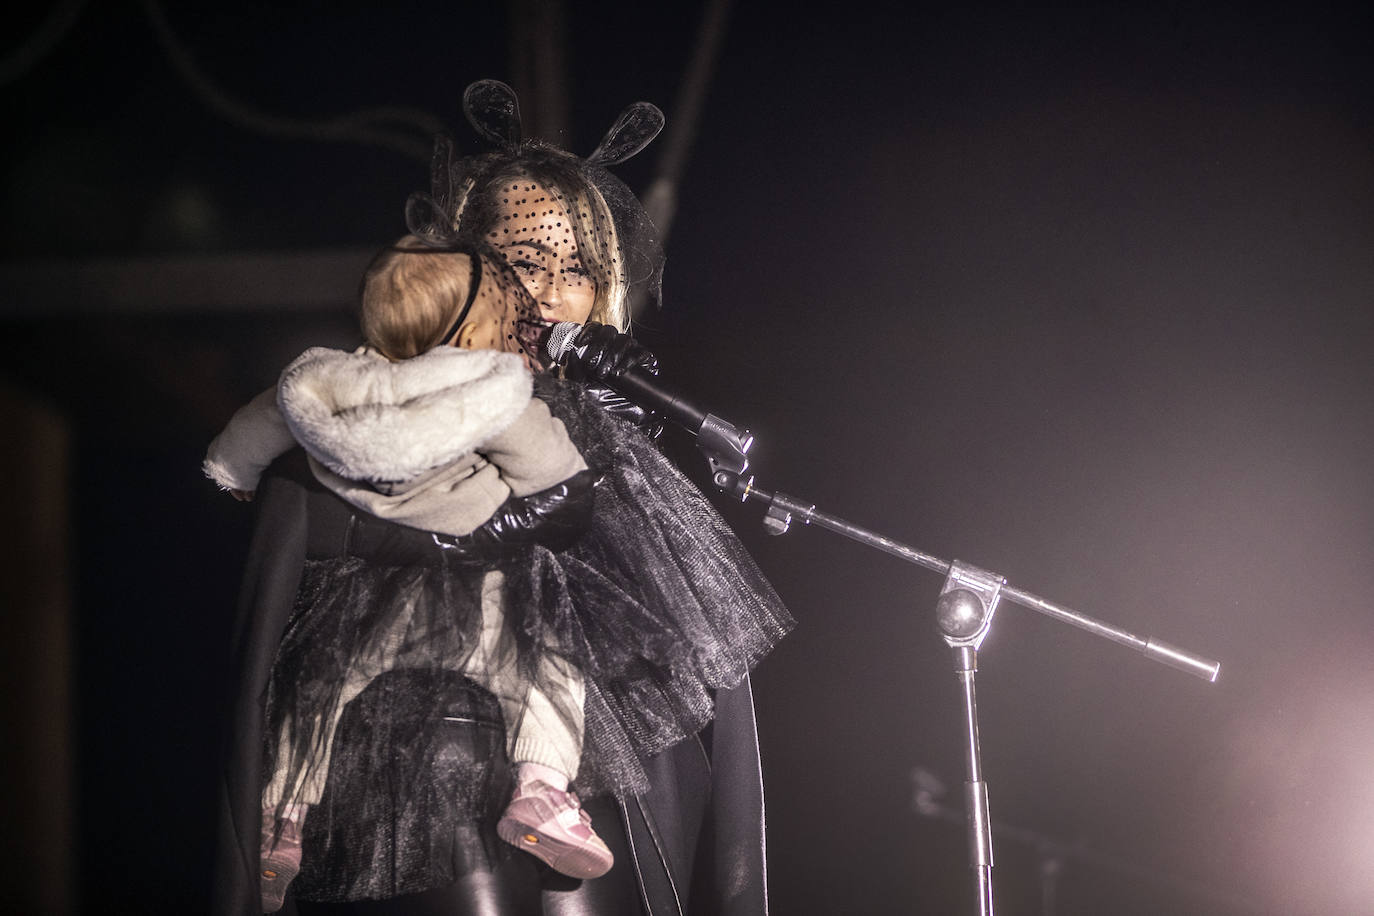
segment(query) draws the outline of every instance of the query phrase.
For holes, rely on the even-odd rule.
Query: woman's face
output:
[[[586,322],[595,303],[596,285],[579,253],[572,221],[561,197],[533,179],[511,179],[498,189],[497,222],[487,240],[503,254],[538,305],[543,319],[550,322]]]

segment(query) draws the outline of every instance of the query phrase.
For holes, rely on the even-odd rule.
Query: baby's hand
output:
[[[233,489],[231,488],[229,491],[236,500],[244,502],[252,502],[256,491]]]

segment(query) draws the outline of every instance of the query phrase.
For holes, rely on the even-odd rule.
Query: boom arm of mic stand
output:
[[[772,535],[785,533],[793,520],[822,527],[912,563],[946,575],[951,571],[952,563],[863,528],[838,517],[817,511],[815,506],[779,492],[771,492],[755,487],[753,478],[741,479],[738,475],[715,473],[714,478],[716,485],[744,501],[755,500],[766,504],[765,527]],[[1151,659],[1212,682],[1218,679],[1220,663],[1151,637],[1141,637],[1010,585],[1003,585],[1000,593],[1003,598],[1055,619],[1135,649]]]

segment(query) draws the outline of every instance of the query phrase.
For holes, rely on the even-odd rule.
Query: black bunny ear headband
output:
[[[469,190],[509,162],[523,162],[540,171],[556,174],[578,173],[582,182],[595,187],[606,204],[614,230],[620,274],[628,290],[627,301],[660,303],[663,256],[658,234],[638,198],[605,167],[625,162],[645,148],[664,127],[664,113],[650,102],[636,102],[622,111],[595,149],[585,160],[537,139],[524,139],[518,100],[513,88],[497,80],[482,80],[469,85],[463,95],[463,111],[475,130],[494,150],[457,159],[451,139],[442,135],[436,138],[432,163],[430,194],[413,194],[406,206],[406,220],[411,233],[433,247],[450,247],[472,230],[459,228],[466,218]]]
[[[513,89],[501,81],[488,79],[471,83],[464,92],[462,105],[465,115],[477,133],[495,148],[494,152],[456,160],[452,141],[446,136],[436,136],[431,168],[431,191],[429,195],[414,194],[406,205],[407,223],[410,231],[428,244],[439,247],[453,243],[456,200],[467,176],[481,170],[478,163],[495,159],[520,157],[546,151],[580,164],[581,168],[597,176],[596,183],[603,186],[610,182],[604,167],[625,162],[644,149],[662,130],[665,120],[661,110],[650,102],[636,102],[624,109],[593,152],[583,160],[540,141],[524,139],[518,99]],[[623,199],[629,192],[625,190],[613,196]]]
[[[468,120],[480,135],[499,149],[509,152],[515,152],[524,141],[518,100],[513,89],[504,83],[496,80],[480,80],[468,86],[463,95],[463,109]],[[623,163],[645,148],[663,128],[665,119],[661,110],[649,102],[636,102],[623,110],[595,150],[583,160],[589,164],[603,167]]]

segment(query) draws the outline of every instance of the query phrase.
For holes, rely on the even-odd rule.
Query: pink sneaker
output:
[[[614,862],[613,854],[591,827],[591,818],[582,810],[575,794],[558,790],[540,780],[520,786],[497,825],[497,832],[503,840],[539,858],[556,871],[573,878],[590,879],[607,874]]]
[[[301,829],[298,821],[284,818],[279,838],[275,833],[277,822],[270,809],[264,812],[261,847],[261,865],[260,880],[262,909],[264,913],[274,913],[282,908],[287,887],[299,872],[302,858]]]

